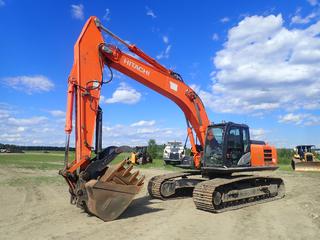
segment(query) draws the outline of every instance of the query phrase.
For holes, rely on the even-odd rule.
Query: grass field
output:
[[[31,169],[52,170],[58,170],[63,168],[64,156],[64,151],[53,151],[46,153],[42,151],[28,151],[24,153],[20,153],[0,154],[0,166],[6,166],[11,167]],[[287,171],[291,171],[290,163],[292,154],[291,150],[285,149],[278,149],[279,169]],[[153,168],[176,171],[180,169],[170,165],[165,165],[162,159],[154,159],[153,163],[139,166],[136,167],[143,169],[148,168]],[[112,163],[113,164],[119,163],[122,160],[130,157],[130,153],[122,153],[115,158]],[[74,159],[74,152],[70,152],[69,157],[70,161]]]
[[[58,171],[63,168],[64,156],[64,151],[53,151],[46,153],[42,151],[27,151],[24,153],[0,153],[0,167],[6,167],[12,169],[20,169],[24,171],[28,169],[33,170],[39,170],[40,175],[28,174],[23,177],[16,177],[14,173],[12,178],[0,181],[0,185],[18,186],[22,184],[31,186],[37,184],[54,184],[63,185],[65,183],[62,177],[58,177]],[[143,169],[159,169],[173,171],[181,171],[181,169],[170,165],[165,165],[163,159],[154,159],[151,164],[139,165],[135,166],[143,173]],[[279,167],[280,170],[288,171],[292,171],[290,164],[290,158],[287,150],[283,151],[278,149]],[[113,160],[112,164],[116,164],[125,159],[131,156],[129,153],[121,153]],[[41,174],[41,171],[54,170],[49,176],[47,174]],[[74,158],[74,152],[70,152],[69,158],[71,162]],[[53,173],[56,171],[56,174]]]
[[[24,153],[18,153],[0,154],[0,166],[4,166],[20,168],[33,169],[50,170],[54,170],[54,169],[58,170],[63,168],[64,158],[64,152],[60,151],[54,151],[47,153],[40,151],[28,151]],[[152,163],[136,167],[141,168],[153,168],[169,170],[175,170],[179,169],[170,165],[164,165],[164,164],[162,159],[154,159]],[[128,153],[122,153],[117,156],[112,162],[112,164],[116,164],[125,159],[131,155]],[[69,157],[70,161],[74,159],[74,152],[70,152]]]

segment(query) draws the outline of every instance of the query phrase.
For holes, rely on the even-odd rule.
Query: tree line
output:
[[[4,144],[0,143],[0,149],[4,149],[8,152],[15,152],[32,151],[64,151],[65,149],[64,147],[50,146],[22,146],[10,144]],[[70,150],[73,151],[76,149],[71,147],[70,146]]]

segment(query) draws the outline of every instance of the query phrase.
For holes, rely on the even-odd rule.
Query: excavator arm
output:
[[[68,183],[71,196],[71,202],[106,221],[115,219],[125,210],[132,200],[135,194],[139,192],[143,184],[144,177],[137,172],[131,173],[132,166],[126,159],[113,168],[108,165],[117,154],[129,149],[125,147],[109,147],[101,152],[102,111],[99,105],[100,94],[103,83],[103,72],[105,64],[109,69],[117,70],[168,98],[177,104],[184,113],[187,123],[187,130],[191,145],[195,167],[200,168],[201,151],[196,144],[197,140],[203,148],[205,141],[205,131],[210,123],[201,100],[191,88],[184,83],[180,75],[166,68],[135,46],[128,44],[104,27],[96,17],[90,17],[86,23],[74,47],[74,63],[68,81],[66,123],[65,128],[66,136],[66,143],[65,164],[64,169],[59,172]],[[102,32],[105,32],[125,45],[136,57],[122,51],[114,45],[107,44],[104,40]],[[73,122],[73,113],[75,117],[75,160],[69,164],[68,154],[70,138]],[[92,156],[94,134],[96,138],[96,157]]]
[[[99,20],[95,17],[91,17],[87,22],[82,31],[74,48],[74,64],[69,79],[66,124],[65,132],[69,135],[72,129],[72,108],[74,100],[74,96],[76,96],[76,149],[76,161],[68,171],[73,172],[78,168],[86,165],[90,156],[92,147],[94,130],[100,95],[100,90],[103,83],[102,77],[104,65],[113,68],[170,99],[177,104],[184,113],[187,121],[187,129],[196,168],[200,168],[200,153],[196,147],[196,143],[193,132],[194,131],[201,146],[204,146],[205,138],[205,131],[210,123],[203,104],[201,100],[191,87],[185,84],[180,76],[172,71],[166,68],[147,55],[134,45],[129,45],[118,37],[102,26]],[[101,33],[103,30],[127,46],[130,51],[140,57],[143,61],[140,60],[112,45],[106,44]]]

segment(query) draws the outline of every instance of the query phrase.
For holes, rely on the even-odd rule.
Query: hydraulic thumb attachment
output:
[[[71,202],[87,212],[96,216],[105,221],[110,221],[119,217],[131,203],[134,197],[142,188],[144,181],[144,176],[140,175],[138,171],[132,173],[133,166],[128,158],[115,165],[108,165],[116,156],[122,152],[128,152],[132,150],[130,147],[125,146],[119,147],[112,146],[103,150],[99,155],[99,159],[93,158],[84,171],[82,171],[78,174],[71,174],[64,170],[60,171],[60,173],[66,180],[70,186]]]

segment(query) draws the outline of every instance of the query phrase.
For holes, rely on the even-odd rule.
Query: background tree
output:
[[[157,145],[155,140],[154,139],[150,139],[148,142],[148,151],[152,158],[154,159],[158,157]]]

